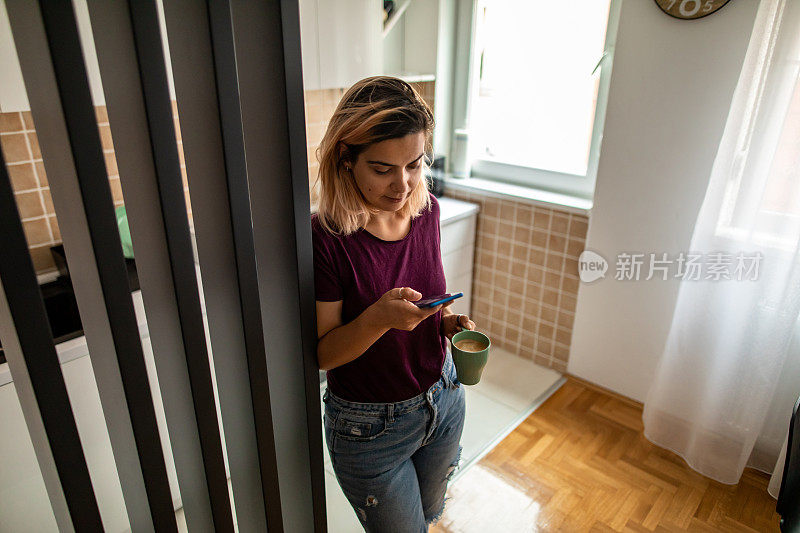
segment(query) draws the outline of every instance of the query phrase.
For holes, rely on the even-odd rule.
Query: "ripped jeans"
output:
[[[458,381],[451,355],[448,350],[440,379],[425,392],[407,400],[391,403],[360,403],[343,400],[326,390],[323,399],[325,406],[323,417],[328,450],[337,480],[367,533],[415,533],[428,531],[428,525],[439,519],[444,509],[447,484],[458,466],[462,448],[460,442],[465,416],[465,391]]]

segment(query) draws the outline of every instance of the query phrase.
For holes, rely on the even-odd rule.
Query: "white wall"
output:
[[[693,21],[678,20],[662,13],[653,1],[627,0],[622,5],[594,202],[585,247],[600,253],[610,263],[606,279],[580,285],[568,372],[639,401],[644,401],[665,343],[677,297],[678,281],[618,281],[614,279],[616,256],[621,252],[668,253],[688,252],[694,224],[702,200],[757,11],[758,0],[736,0],[713,15]]]

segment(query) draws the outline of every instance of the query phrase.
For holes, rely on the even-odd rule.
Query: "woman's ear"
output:
[[[347,171],[352,171],[352,163],[349,159],[348,148],[345,143],[340,141],[338,144],[338,158],[341,163]]]

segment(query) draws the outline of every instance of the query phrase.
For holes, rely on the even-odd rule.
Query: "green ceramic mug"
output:
[[[457,378],[460,383],[467,385],[473,385],[479,382],[483,370],[488,361],[489,351],[491,343],[488,337],[483,333],[473,330],[463,329],[453,335],[451,341],[451,351],[457,372]],[[477,341],[481,345],[485,345],[484,349],[477,351],[469,351],[460,349],[456,344],[457,342],[467,340]]]

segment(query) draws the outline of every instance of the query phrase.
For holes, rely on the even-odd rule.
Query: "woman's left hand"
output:
[[[454,334],[464,329],[474,330],[476,326],[474,322],[470,320],[468,316],[464,314],[447,314],[442,317],[442,330],[445,336],[450,340]]]

